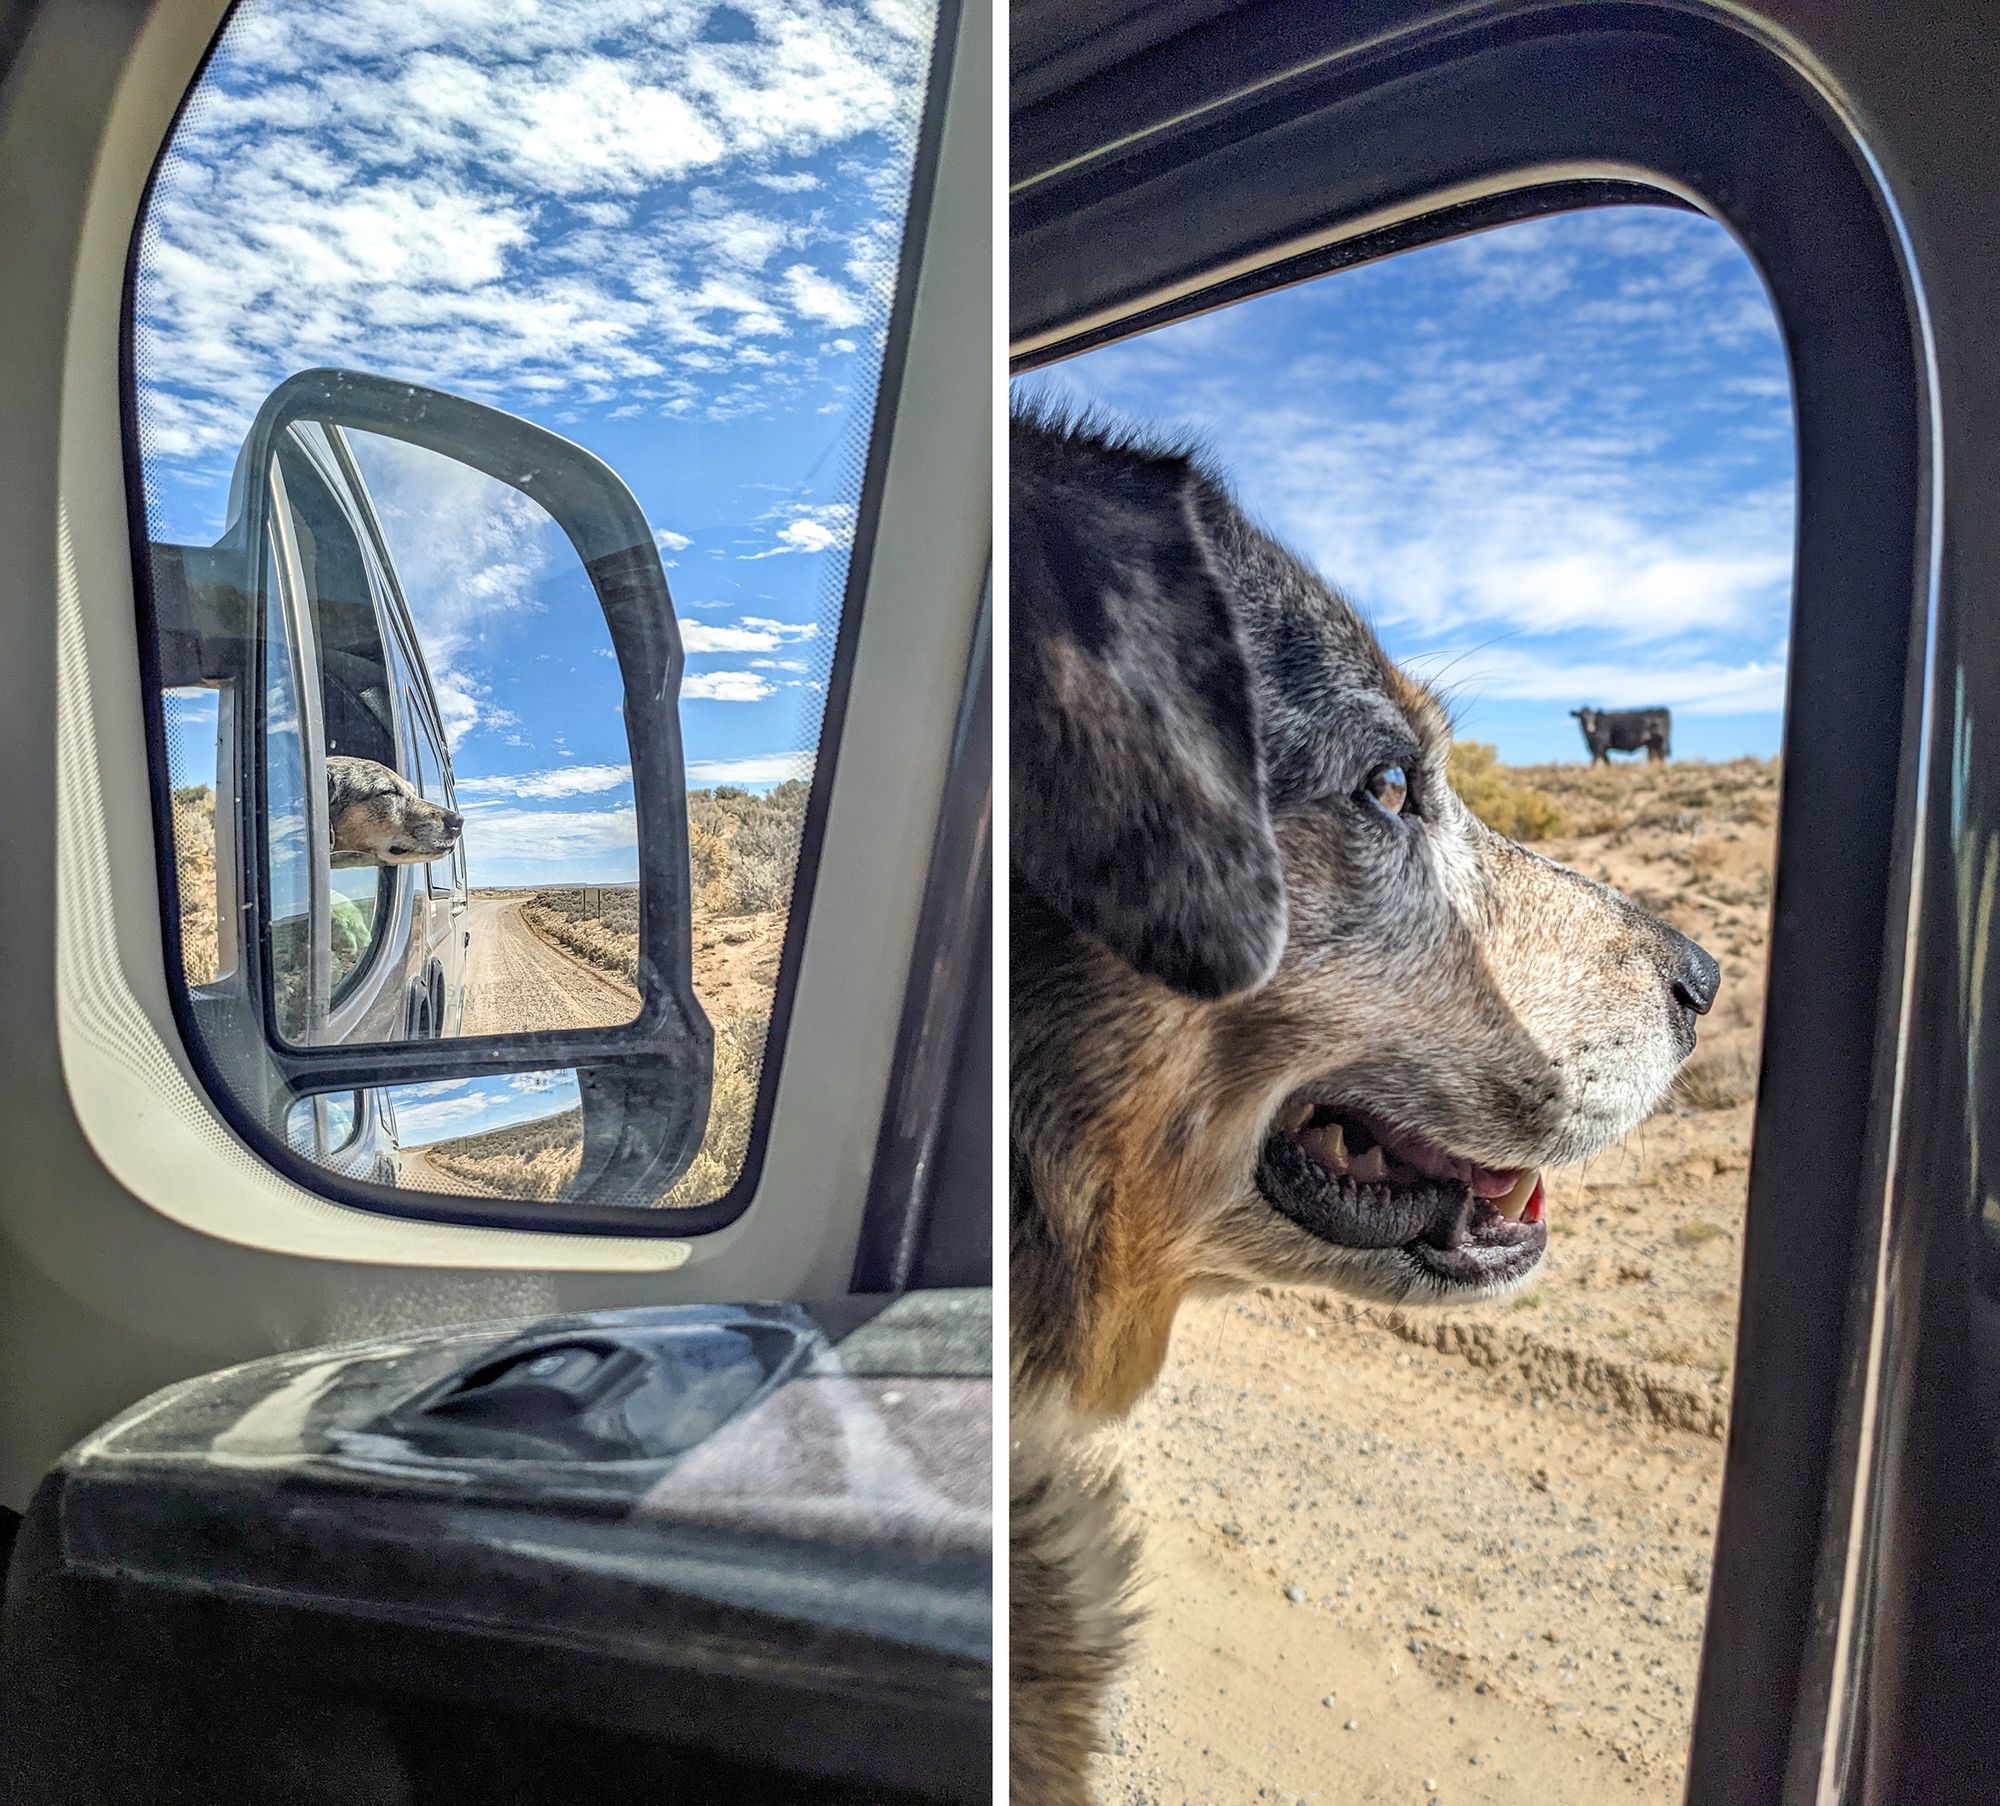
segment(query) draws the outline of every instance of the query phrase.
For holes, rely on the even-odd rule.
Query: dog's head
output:
[[[1017,1334],[1025,1363],[1065,1372],[1081,1404],[1115,1409],[1151,1377],[1178,1297],[1209,1284],[1258,1280],[1323,1282],[1387,1299],[1482,1294],[1519,1282],[1543,1256],[1541,1166],[1578,1160],[1624,1135],[1652,1109],[1688,1052],[1718,979],[1708,955],[1623,897],[1486,829],[1446,781],[1449,724],[1438,702],[1391,663],[1350,604],[1241,516],[1215,478],[1190,458],[1052,420],[1017,420],[1012,453],[1012,811]]]
[[[424,799],[406,779],[377,761],[338,755],[327,758],[331,864],[337,867],[423,863],[448,855],[463,828],[463,817],[444,806]]]

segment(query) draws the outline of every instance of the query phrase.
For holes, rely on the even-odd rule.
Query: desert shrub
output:
[[[215,794],[209,785],[179,787],[172,792],[171,803],[183,968],[186,980],[190,985],[210,983],[219,975],[219,952],[215,852]]]
[[[1451,747],[1449,777],[1453,788],[1469,809],[1495,831],[1515,840],[1543,839],[1564,832],[1569,824],[1568,813],[1557,799],[1500,764],[1495,746],[1477,742],[1460,742]]]
[[[636,934],[639,920],[639,894],[636,886],[625,888],[591,886],[587,889],[578,887],[544,889],[533,894],[531,901],[535,906],[558,915],[573,923],[595,922],[612,931]]]
[[[729,845],[731,871],[729,889],[730,899],[739,913],[753,913],[785,908],[789,898],[798,850],[797,825],[775,816],[752,816],[742,821]]]
[[[810,790],[802,780],[788,780],[761,797],[731,785],[689,794],[690,837],[695,896],[707,914],[750,914],[781,910],[788,905]]]
[[[631,914],[629,930],[601,917],[583,914],[579,892],[537,891],[522,907],[522,918],[544,938],[590,964],[632,983],[637,984],[640,941],[635,900]]]
[[[727,901],[727,882],[730,860],[730,848],[727,840],[715,825],[691,818],[690,831],[691,891],[697,907],[710,914],[721,913]]]
[[[583,1128],[580,1106],[539,1120],[430,1145],[425,1151],[430,1165],[481,1194],[550,1202],[563,1196],[576,1175],[581,1160]]]

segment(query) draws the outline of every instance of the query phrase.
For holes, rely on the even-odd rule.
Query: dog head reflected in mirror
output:
[[[457,812],[422,797],[408,780],[376,761],[350,756],[331,756],[327,761],[331,864],[338,868],[425,863],[448,855],[460,836],[464,820]]]

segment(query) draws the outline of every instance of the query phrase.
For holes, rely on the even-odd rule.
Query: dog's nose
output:
[[[1677,1000],[1695,1015],[1707,1014],[1719,990],[1720,974],[1716,961],[1697,942],[1662,924],[1666,940],[1667,977]]]
[[[449,832],[456,834],[462,828],[463,818],[460,814],[447,810],[444,815],[445,824]]]

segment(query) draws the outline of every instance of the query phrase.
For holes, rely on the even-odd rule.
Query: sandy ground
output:
[[[1549,1178],[1550,1253],[1537,1287],[1499,1305],[1441,1312],[1360,1307],[1323,1293],[1268,1291],[1186,1309],[1162,1383],[1116,1436],[1147,1547],[1140,1654],[1117,1697],[1098,1792],[1107,1803],[1306,1801],[1498,1806],[1679,1801],[1719,1490],[1761,990],[1776,778],[1769,766],[1528,773],[1572,807],[1575,830],[1540,849],[1624,888],[1711,948],[1725,972],[1684,1089],[1620,1148]]]
[[[712,1018],[719,1020],[747,1011],[767,1018],[772,1008],[787,918],[785,911],[695,920],[692,971],[695,991]]]
[[[576,958],[534,933],[521,916],[523,897],[472,895],[467,923],[471,937],[467,949],[465,1035],[496,1034],[575,1027],[617,1026],[632,1021],[636,1012],[636,994],[630,986]]]

